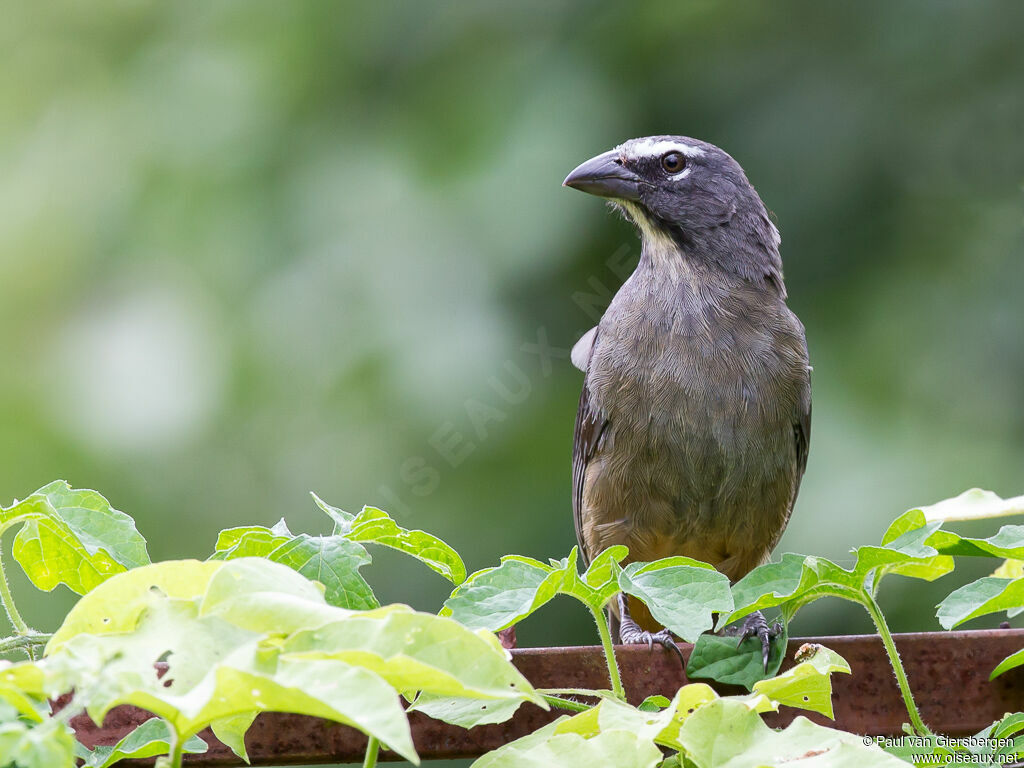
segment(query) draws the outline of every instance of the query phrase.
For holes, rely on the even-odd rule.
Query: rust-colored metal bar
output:
[[[989,673],[1003,658],[1024,647],[1024,629],[896,634],[895,639],[925,722],[937,732],[960,736],[975,733],[1007,712],[1024,711],[1024,669],[1013,670],[990,682]],[[793,652],[804,642],[817,642],[838,652],[850,663],[852,675],[833,675],[836,727],[861,734],[897,735],[908,716],[878,635],[790,638],[785,668],[792,665]],[[309,764],[361,761],[367,739],[357,730],[315,718],[286,714],[260,714],[245,739],[252,765]],[[538,728],[561,713],[547,713],[532,705],[524,705],[510,722],[464,730],[412,712],[410,719],[416,749],[424,759],[478,756]],[[513,650],[514,663],[536,688],[608,688],[607,672],[600,646]],[[677,657],[662,648],[618,647],[617,656],[630,699],[635,703],[652,694],[671,695],[687,681]],[[71,722],[84,745],[113,744],[150,715],[140,710],[121,706],[110,713],[101,728],[82,715]],[[208,731],[200,734],[211,746],[206,754],[185,757],[188,765],[241,765],[240,761]],[[780,728],[802,713],[820,724],[833,724],[824,717],[787,708],[765,718],[770,725]],[[742,691],[716,686],[724,694]],[[680,646],[687,657],[692,646]],[[381,759],[396,759],[384,751]]]

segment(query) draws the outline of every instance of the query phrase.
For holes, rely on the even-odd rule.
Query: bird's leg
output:
[[[781,626],[777,623],[770,627],[760,610],[745,617],[739,637],[737,648],[748,638],[756,636],[761,641],[763,665],[767,670],[770,649],[770,640],[781,632]]]
[[[669,629],[663,629],[655,633],[644,630],[637,625],[629,613],[627,601],[621,592],[618,597],[619,615],[619,641],[624,644],[646,644],[650,651],[655,643],[673,651],[677,654],[685,668],[685,660]]]

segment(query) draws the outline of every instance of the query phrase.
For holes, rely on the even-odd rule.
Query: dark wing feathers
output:
[[[810,368],[808,368],[808,379],[806,385],[804,407],[798,417],[798,421],[793,425],[795,443],[796,469],[796,480],[793,493],[793,500],[790,506],[790,513],[795,504],[801,481],[806,469],[808,458],[811,427],[811,416],[812,408],[811,397]]]
[[[572,504],[576,535],[580,550],[580,555],[585,566],[590,562],[584,539],[582,526],[583,493],[587,466],[595,453],[605,430],[609,422],[592,408],[589,399],[589,390],[585,375],[579,402],[574,432],[572,463]],[[597,337],[595,333],[594,344],[591,349],[596,348]]]

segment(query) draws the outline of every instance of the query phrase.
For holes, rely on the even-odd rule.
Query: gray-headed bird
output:
[[[572,467],[574,517],[578,541],[585,560],[614,544],[626,544],[631,562],[683,555],[710,563],[734,582],[767,559],[789,520],[807,462],[811,415],[810,369],[803,325],[787,306],[777,230],[741,167],[730,155],[709,143],[681,136],[656,136],[631,140],[578,166],[563,185],[606,198],[637,227],[643,244],[638,266],[617,292],[597,326],[584,335],[572,350],[572,362],[585,373],[575,428]],[[621,642],[675,645],[670,633],[659,625],[641,602],[620,596],[610,618]],[[762,614],[754,613],[745,620],[742,637],[759,636],[767,666],[770,631]]]

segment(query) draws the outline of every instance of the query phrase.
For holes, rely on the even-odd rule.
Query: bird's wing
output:
[[[570,354],[570,358],[573,365],[581,371],[586,372],[597,335],[598,327],[595,326],[583,335],[573,347]]]
[[[803,397],[801,410],[793,427],[794,431],[796,454],[796,466],[797,472],[792,504],[795,502],[800,483],[806,469],[808,459],[812,406],[811,401],[810,366],[808,366],[808,376]]]
[[[584,485],[587,467],[595,453],[603,435],[608,426],[608,421],[590,404],[589,389],[585,375],[580,398],[574,432],[572,463],[572,506],[576,535],[584,567],[590,562],[584,538],[582,518]],[[598,329],[594,328],[585,335],[574,349],[574,354],[582,342],[586,341],[586,364],[581,366],[586,371],[597,337]]]

